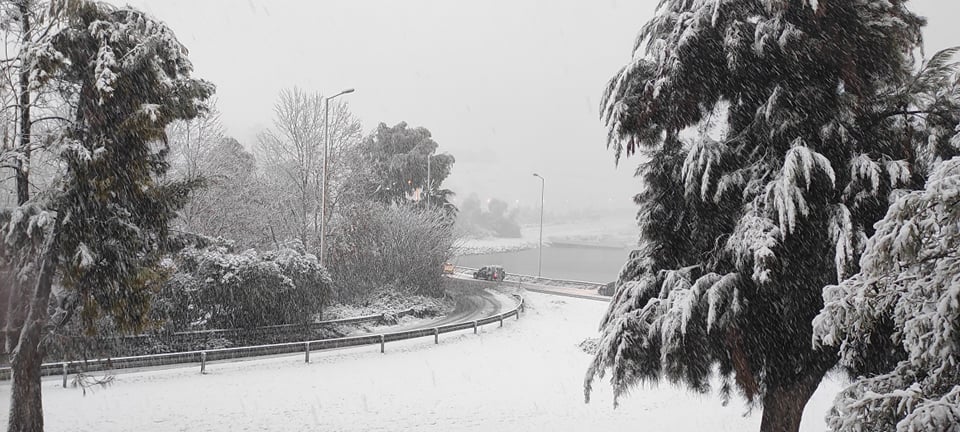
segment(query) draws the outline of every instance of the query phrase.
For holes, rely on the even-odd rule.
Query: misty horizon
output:
[[[539,182],[530,175],[535,171],[546,177],[546,207],[560,212],[583,208],[605,208],[628,217],[641,183],[632,176],[639,160],[630,157],[616,166],[612,152],[606,149],[606,131],[599,119],[598,106],[603,87],[630,55],[638,24],[654,16],[654,2],[602,1],[586,5],[573,1],[543,3],[536,1],[464,3],[427,1],[328,1],[313,3],[253,0],[241,1],[132,0],[112,2],[140,8],[166,22],[189,49],[197,74],[217,85],[217,104],[227,134],[239,140],[248,150],[255,147],[256,134],[271,126],[274,105],[281,90],[294,87],[330,95],[350,87],[357,91],[341,98],[362,122],[365,136],[381,122],[391,126],[401,122],[430,129],[440,151],[452,154],[457,159],[447,183],[456,204],[475,192],[484,202],[496,198],[521,207],[539,205]],[[911,8],[928,18],[926,55],[948,46],[951,23],[948,17],[960,14],[960,5],[931,0],[911,1]],[[948,13],[932,13],[938,6]]]

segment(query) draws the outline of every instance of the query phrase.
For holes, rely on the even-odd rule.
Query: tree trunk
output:
[[[9,276],[8,293],[4,293],[6,296],[5,320],[3,330],[4,345],[3,346],[4,353],[8,355],[14,351],[19,338],[23,322],[25,318],[25,305],[27,298],[25,283],[18,278],[15,270],[11,270]]]
[[[43,348],[41,344],[42,333],[48,318],[48,307],[59,249],[59,222],[58,220],[43,250],[42,263],[34,291],[31,295],[26,319],[21,329],[17,346],[14,350],[11,365],[12,376],[10,406],[8,428],[8,432],[43,432],[43,418],[41,388],[41,366],[43,355]]]
[[[31,149],[31,97],[29,88],[31,71],[25,66],[25,62],[21,62],[21,68],[19,72],[19,110],[20,114],[19,123],[20,145],[22,156],[17,160],[16,179],[16,184],[18,205],[22,205],[29,200],[29,176]],[[29,0],[21,0],[18,5],[20,15],[22,38],[22,47],[27,46],[31,39],[30,6]]]
[[[763,399],[763,409],[760,432],[798,432],[805,406],[819,385],[826,371],[815,370],[802,377],[798,382],[768,390]]]
[[[30,199],[29,186],[29,178],[31,151],[31,96],[29,88],[30,80],[30,70],[21,61],[21,68],[19,72],[18,105],[19,116],[17,125],[19,138],[19,147],[21,154],[15,165],[15,185],[18,206],[24,204]],[[2,349],[5,357],[11,353],[18,339],[24,317],[24,311],[25,289],[14,271],[10,273],[10,291],[2,294],[7,295],[6,306],[0,312],[5,314],[3,321]],[[31,17],[30,13],[31,5],[29,0],[21,0],[17,5],[21,26],[21,56],[23,47],[27,46],[32,38]]]
[[[10,269],[5,270],[0,270],[0,303],[0,330],[0,339],[0,349],[2,349],[2,355],[0,355],[0,364],[6,365],[10,362],[9,353],[12,352],[13,344],[9,342],[11,338],[8,334],[10,318],[9,307],[10,302],[14,300],[13,296],[15,289],[14,285],[15,281],[14,271]]]

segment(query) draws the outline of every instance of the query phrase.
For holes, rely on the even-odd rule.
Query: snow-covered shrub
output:
[[[902,194],[891,205],[885,217],[875,225],[876,232],[869,240],[860,262],[860,273],[824,291],[825,306],[814,322],[814,343],[840,346],[842,363],[857,379],[838,396],[827,420],[832,431],[882,430],[887,431],[960,431],[960,156],[938,165],[924,189]]]
[[[377,203],[361,202],[344,209],[342,217],[334,231],[336,235],[328,252],[328,264],[338,300],[342,302],[354,302],[383,287],[392,286],[404,293],[434,296],[441,294],[442,266],[452,255],[453,234],[451,225],[445,222],[443,212],[419,209],[409,206],[389,206]]]
[[[155,307],[158,315],[167,320],[169,326],[178,329],[201,324],[208,328],[235,328],[308,322],[315,318],[329,298],[330,278],[314,256],[292,247],[284,246],[275,251],[259,252],[252,249],[233,254],[221,246],[204,249],[188,248],[180,252],[174,261],[175,271],[157,300]]]

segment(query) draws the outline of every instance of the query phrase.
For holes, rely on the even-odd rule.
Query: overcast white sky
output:
[[[539,181],[531,176],[537,171],[547,178],[547,207],[600,205],[625,208],[639,184],[631,177],[637,161],[629,160],[616,170],[597,113],[600,94],[610,76],[628,60],[635,35],[654,10],[657,0],[490,0],[484,1],[414,0],[114,0],[138,7],[167,22],[190,51],[197,75],[215,83],[222,119],[229,133],[251,148],[256,133],[270,125],[273,104],[280,89],[294,86],[330,94],[351,86],[357,91],[344,97],[369,131],[382,121],[391,125],[400,121],[430,129],[441,148],[458,158],[448,185],[463,197],[474,191],[484,198],[495,197],[532,204],[539,200]],[[960,43],[958,0],[915,0],[911,7],[929,18],[927,52]]]

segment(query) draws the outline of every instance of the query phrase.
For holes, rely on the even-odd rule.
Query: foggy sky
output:
[[[540,183],[531,173],[538,172],[546,178],[547,209],[589,206],[630,208],[630,197],[637,192],[639,182],[632,177],[637,160],[625,160],[615,169],[612,152],[605,150],[605,132],[598,118],[598,102],[606,82],[628,59],[637,30],[652,16],[657,1],[575,0],[499,0],[491,1],[405,0],[137,0],[121,1],[144,10],[167,23],[190,50],[197,76],[216,83],[218,104],[227,132],[252,149],[256,133],[270,125],[273,105],[280,90],[291,86],[331,94],[352,86],[357,92],[343,96],[369,133],[380,121],[392,125],[400,121],[430,129],[441,148],[458,159],[447,185],[463,199],[471,192],[529,205],[538,204]],[[927,53],[960,43],[954,27],[960,15],[960,0],[916,0],[911,8],[929,19],[926,38]]]

